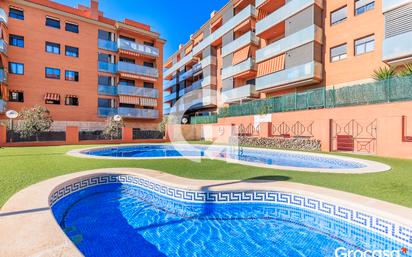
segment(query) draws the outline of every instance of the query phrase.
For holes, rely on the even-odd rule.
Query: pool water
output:
[[[153,145],[136,145],[134,146],[126,146],[105,148],[87,151],[86,154],[90,155],[111,157],[134,158],[148,158],[171,157],[200,157],[205,156],[223,158],[227,158],[252,163],[290,167],[329,169],[353,169],[364,168],[367,166],[355,161],[351,161],[330,157],[332,156],[312,155],[303,153],[282,151],[268,151],[250,148],[233,148],[220,146],[193,146]]]
[[[279,257],[308,256],[318,257],[333,256],[336,248],[341,247],[354,250],[375,249],[400,249],[404,247],[380,235],[374,234],[367,230],[331,217],[307,210],[285,205],[265,203],[195,203],[183,202],[168,198],[134,185],[117,183],[95,186],[73,193],[57,202],[52,208],[57,221],[68,236],[85,256],[112,256],[116,257],[135,256],[238,256],[275,256]]]

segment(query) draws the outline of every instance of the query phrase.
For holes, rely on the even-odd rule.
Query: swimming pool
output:
[[[191,191],[163,185],[149,180],[126,175],[105,175],[74,182],[56,191],[50,199],[53,213],[57,221],[66,234],[85,256],[193,256],[315,256],[334,256],[335,249],[360,250],[391,250],[410,249],[412,242],[412,234],[410,228],[400,227],[391,221],[307,196],[283,192],[269,191],[233,191],[229,192]]]
[[[188,145],[148,144],[143,145],[119,146],[112,147],[96,148],[71,152],[70,154],[82,157],[87,157],[117,159],[141,159],[176,158],[204,158],[217,159],[255,166],[280,169],[307,171],[325,172],[348,173],[362,173],[388,171],[390,167],[380,163],[352,158],[314,153],[297,152],[281,150],[263,149],[244,147],[216,146]]]

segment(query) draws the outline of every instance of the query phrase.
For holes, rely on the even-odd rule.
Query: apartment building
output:
[[[1,67],[0,78],[1,84],[0,119],[5,119],[4,112],[11,109],[17,111],[37,105],[44,105],[50,112],[55,122],[54,128],[59,129],[69,125],[77,126],[81,129],[102,129],[107,117],[117,114],[124,118],[126,126],[144,129],[155,129],[162,118],[163,46],[165,41],[147,25],[128,19],[117,21],[106,17],[99,9],[97,0],[90,0],[90,6],[79,5],[77,9],[47,0],[8,0],[0,2],[1,42]]]
[[[253,0],[232,0],[219,11],[211,13],[211,19],[190,37],[189,41],[180,47],[165,63],[164,106],[166,115],[178,99],[194,89],[203,88],[202,98],[208,97],[208,90],[215,89],[218,93],[216,101],[204,104],[201,100],[187,111],[187,115],[200,115],[215,111],[220,107],[270,97],[322,87],[342,87],[371,81],[374,70],[380,67],[389,66],[398,67],[403,64],[412,62],[412,0]]]

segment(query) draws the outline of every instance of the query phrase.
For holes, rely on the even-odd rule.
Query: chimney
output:
[[[98,20],[99,14],[98,0],[90,0],[90,15],[92,19]]]

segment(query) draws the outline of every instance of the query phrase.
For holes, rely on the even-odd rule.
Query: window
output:
[[[98,61],[100,62],[104,62],[108,63],[107,62],[111,63],[111,55],[102,53],[98,53]]]
[[[100,75],[98,75],[98,84],[101,85],[112,86],[112,77],[108,76]]]
[[[49,27],[60,29],[60,20],[48,17],[46,17],[46,21],[45,25]]]
[[[135,60],[133,59],[122,57],[120,57],[119,61],[128,63],[135,64]]]
[[[119,38],[122,39],[133,42],[135,42],[135,39],[133,38],[128,37],[120,35],[119,34]]]
[[[65,30],[69,32],[78,33],[79,33],[79,28],[77,24],[70,23],[66,23],[65,26]]]
[[[109,32],[103,30],[99,30],[98,33],[98,38],[103,40],[112,41],[112,34],[113,33]]]
[[[55,93],[47,93],[45,97],[45,104],[49,104],[60,105],[60,95]]]
[[[144,86],[143,84],[144,88],[154,88],[154,84],[149,82],[144,82]]]
[[[14,35],[10,34],[9,38],[9,42],[11,46],[15,46],[19,47],[24,48],[24,37],[22,36]]]
[[[359,15],[364,13],[375,8],[375,1],[373,0],[355,0],[355,15]]]
[[[13,8],[10,8],[9,13],[9,17],[21,20],[24,20],[24,11],[22,10],[17,9]]]
[[[79,102],[78,97],[74,96],[66,96],[65,101],[65,105],[74,106],[78,106],[79,104]]]
[[[375,50],[375,39],[374,35],[372,35],[370,36],[355,40],[355,55],[359,55],[371,52]]]
[[[347,45],[345,42],[345,44],[331,48],[330,52],[331,58],[331,62],[335,62],[346,59],[347,57]]]
[[[46,67],[45,70],[45,76],[46,78],[55,79],[60,79],[60,69],[56,68],[52,68]]]
[[[10,91],[9,96],[9,101],[12,102],[24,102],[24,93],[21,91]]]
[[[79,57],[79,49],[75,47],[67,46],[65,48],[65,52],[66,56],[75,57]]]
[[[144,45],[154,47],[154,43],[152,42],[146,42],[145,40]]]
[[[60,44],[50,42],[46,42],[45,45],[45,50],[47,53],[60,54]]]
[[[133,104],[119,103],[119,107],[128,108],[133,108],[136,106]]]
[[[144,66],[147,67],[155,68],[154,67],[154,63],[152,62],[144,62]]]
[[[65,72],[65,80],[70,81],[74,81],[78,82],[79,80],[79,72],[67,70]]]
[[[120,79],[119,81],[119,85],[131,86],[135,86],[135,82],[134,80]]]
[[[98,98],[98,107],[109,108],[114,108],[115,106],[115,104],[114,99],[110,99]]]
[[[345,6],[341,8],[332,12],[331,15],[331,25],[334,25],[342,22],[346,20],[347,18],[347,6]]]
[[[21,63],[9,62],[9,72],[12,74],[23,75],[24,73],[24,64]]]

